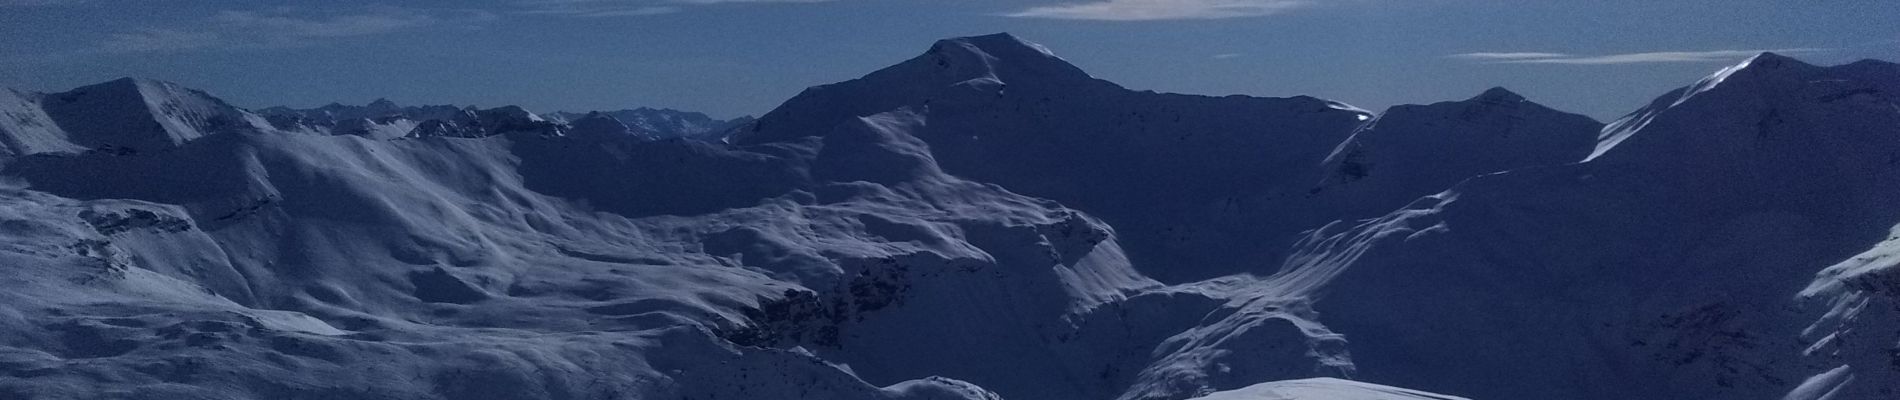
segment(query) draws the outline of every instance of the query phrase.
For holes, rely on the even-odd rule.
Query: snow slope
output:
[[[9,158],[23,154],[46,153],[74,153],[86,150],[72,142],[65,131],[59,127],[40,105],[43,96],[36,93],[25,93],[9,89],[0,92],[0,134],[0,138],[4,139],[5,150],[0,155]]]

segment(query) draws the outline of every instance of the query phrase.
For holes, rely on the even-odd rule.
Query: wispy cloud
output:
[[[1222,53],[1212,55],[1211,58],[1219,60],[1236,59],[1245,55],[1241,53]]]
[[[1765,52],[1791,54],[1821,52],[1831,50],[1818,48],[1792,48],[1786,49],[1683,51],[1648,52],[1601,55],[1579,55],[1563,53],[1539,52],[1486,52],[1455,54],[1446,57],[1495,64],[1555,64],[1578,65],[1608,65],[1658,63],[1701,63],[1738,61]]]
[[[1311,0],[1100,0],[1033,7],[1018,11],[1002,14],[1009,17],[1109,21],[1136,21],[1216,19],[1268,16],[1315,5]]]
[[[425,10],[389,7],[379,7],[343,13],[316,13],[294,8],[282,8],[258,11],[246,10],[222,11],[191,27],[147,28],[111,34],[99,43],[96,51],[112,53],[177,51],[220,48],[265,48],[292,47],[310,44],[321,39],[388,34],[431,27],[452,25],[473,26],[498,19],[493,13],[475,10]]]
[[[45,6],[70,4],[79,2],[79,0],[0,0],[0,7],[7,6]]]
[[[151,28],[136,31],[112,34],[99,44],[99,49],[108,52],[148,52],[171,51],[199,49],[217,46],[225,42],[217,33]]]
[[[835,0],[524,0],[517,3],[523,8],[519,13],[579,17],[619,17],[650,16],[677,13],[685,10],[684,6],[700,6],[726,4],[785,3],[814,3],[829,2]]]
[[[648,16],[675,13],[682,10],[678,6],[662,5],[652,2],[611,1],[605,0],[526,0],[518,3],[524,8],[518,13],[527,14],[551,15],[580,17],[613,17]]]
[[[216,15],[212,21],[227,28],[242,30],[254,30],[295,37],[343,37],[381,34],[429,26],[442,22],[444,17],[428,13],[402,9],[388,9],[375,12],[317,17],[301,17],[282,12],[272,13],[249,11],[225,11]]]
[[[830,2],[836,0],[671,0],[676,3],[697,4],[725,4],[748,3],[813,3]]]
[[[1477,52],[1452,55],[1447,57],[1452,58],[1486,61],[1532,60],[1533,59],[1551,59],[1571,57],[1571,55],[1563,53],[1533,52]]]

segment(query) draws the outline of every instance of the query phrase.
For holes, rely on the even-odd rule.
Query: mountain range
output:
[[[1007,34],[942,39],[922,54],[853,80],[809,88],[758,119],[721,120],[671,109],[539,114],[517,107],[400,106],[392,102],[249,110],[174,83],[128,78],[58,93],[0,92],[0,305],[0,397],[31,399],[1314,399],[1888,399],[1900,394],[1900,64],[1871,60],[1826,68],[1768,52],[1716,72],[1608,124],[1543,106],[1501,87],[1461,100],[1372,111],[1313,97],[1204,96],[1132,90],[1094,77],[1043,47]]]

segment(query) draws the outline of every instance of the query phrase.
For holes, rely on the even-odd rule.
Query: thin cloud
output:
[[[725,4],[748,3],[813,3],[830,2],[836,0],[673,0],[674,3],[697,4]]]
[[[1786,49],[1727,50],[1646,52],[1602,55],[1576,55],[1561,53],[1523,52],[1494,53],[1490,52],[1455,54],[1447,58],[1463,59],[1495,64],[1552,64],[1575,65],[1611,65],[1657,63],[1693,63],[1734,62],[1765,52],[1792,54],[1828,51],[1830,49],[1808,48]]]
[[[271,48],[292,47],[310,44],[322,39],[389,34],[432,27],[453,25],[472,26],[496,20],[497,16],[489,12],[473,10],[422,10],[388,7],[380,7],[349,13],[307,14],[298,9],[286,8],[257,11],[223,11],[190,28],[147,28],[111,34],[99,43],[95,51],[109,53],[184,51],[221,48]]]
[[[1019,11],[1001,14],[1006,17],[1106,21],[1140,21],[1218,19],[1267,16],[1313,6],[1314,2],[1307,0],[1102,0],[1033,7]]]
[[[312,38],[360,36],[382,34],[418,28],[439,24],[451,19],[491,19],[492,15],[478,13],[455,17],[437,15],[432,13],[403,9],[386,9],[373,12],[322,17],[303,17],[280,13],[269,13],[250,11],[226,11],[220,13],[211,20],[227,28],[271,32],[288,36]]]
[[[568,5],[547,5],[522,11],[520,13],[527,14],[552,15],[578,17],[612,17],[649,16],[676,13],[682,11],[679,7],[665,6],[602,6]]]
[[[217,34],[213,33],[154,28],[122,33],[111,34],[99,44],[99,49],[106,52],[153,52],[191,50],[220,46],[225,41]]]
[[[518,13],[578,17],[628,17],[661,15],[681,12],[685,10],[684,6],[703,6],[727,4],[800,3],[818,3],[836,0],[526,0],[516,3],[525,8]]]
[[[1219,60],[1224,60],[1238,58],[1245,55],[1241,53],[1222,53],[1220,54],[1216,54],[1211,56],[1211,58]]]
[[[78,3],[80,0],[0,0],[0,7],[19,6],[19,7],[38,6],[43,6],[64,5]]]
[[[1488,61],[1520,60],[1539,59],[1554,59],[1559,58],[1572,57],[1571,55],[1563,53],[1531,52],[1477,52],[1452,55],[1447,57],[1453,58]]]

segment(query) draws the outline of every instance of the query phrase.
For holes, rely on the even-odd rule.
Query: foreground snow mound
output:
[[[1218,392],[1194,398],[1198,400],[1465,400],[1459,397],[1440,395],[1380,385],[1327,378],[1309,379],[1263,383],[1236,390]]]
[[[1892,93],[1900,93],[1893,64],[1871,62],[1825,69],[1768,53],[1674,93],[1606,129],[1590,162],[1481,176],[1376,220],[1328,225],[1297,245],[1284,273],[1263,281],[1253,291],[1264,297],[1314,297],[1323,322],[1350,339],[1359,379],[1481,398],[1781,398],[1821,398],[1828,393],[1889,394],[1896,390],[1891,364],[1876,366],[1893,348],[1891,321],[1877,305],[1883,303],[1875,261],[1856,259],[1827,270],[1814,285],[1815,273],[1887,239],[1900,216],[1900,170],[1891,168],[1892,154],[1900,154],[1900,109]],[[1797,294],[1822,307],[1803,308]]]

